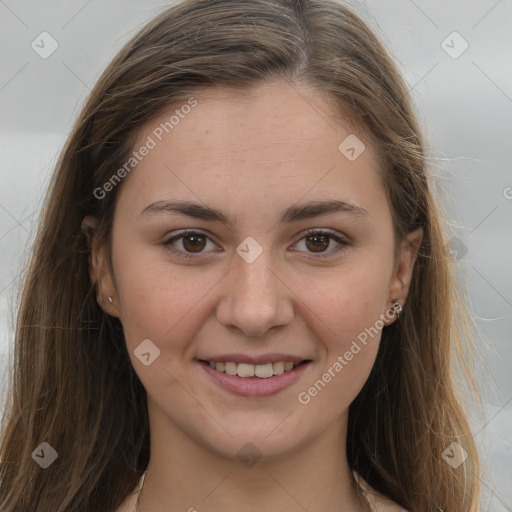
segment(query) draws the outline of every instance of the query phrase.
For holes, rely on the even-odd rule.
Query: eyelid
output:
[[[350,241],[347,236],[328,228],[310,228],[300,233],[300,237],[292,246],[296,245],[308,236],[316,235],[319,236],[325,235],[330,237],[330,240],[335,241],[339,247],[326,252],[321,252],[293,251],[296,252],[304,252],[314,257],[308,256],[311,259],[318,259],[327,258],[339,253],[348,246],[350,245]],[[173,235],[166,238],[163,244],[170,252],[186,258],[201,258],[209,252],[190,253],[177,250],[171,245],[176,241],[189,235],[201,235],[213,242],[216,243],[208,232],[198,229],[183,229],[173,233]]]
[[[330,236],[334,238],[336,237],[341,239],[348,244],[350,241],[349,237],[342,233],[329,228],[309,228],[301,233],[301,239],[308,235],[321,234],[325,234]]]
[[[335,241],[339,246],[326,252],[306,252],[308,258],[317,260],[320,259],[327,259],[339,254],[348,247],[351,243],[348,237],[343,234],[328,228],[309,228],[309,229],[301,233],[299,240],[292,245],[296,245],[304,239],[309,236],[315,235],[319,236],[326,235],[330,237],[330,240]],[[300,253],[304,251],[296,251]]]
[[[185,229],[174,232],[171,236],[167,236],[162,244],[168,250],[172,253],[187,258],[199,258],[204,257],[206,253],[202,252],[194,254],[195,253],[189,253],[177,250],[171,245],[176,241],[191,235],[201,235],[211,241],[215,243],[212,236],[206,231],[198,229]]]

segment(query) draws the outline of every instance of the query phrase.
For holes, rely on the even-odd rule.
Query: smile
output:
[[[272,363],[256,364],[229,362],[218,362],[208,361],[209,366],[214,369],[232,376],[237,376],[243,378],[248,378],[255,377],[264,379],[279,375],[292,370],[302,362],[297,363],[290,361],[280,361]]]
[[[245,397],[268,397],[282,391],[296,383],[312,364],[312,360],[292,361],[279,361],[256,364],[229,361],[223,362],[218,361],[198,360],[199,365],[214,384],[229,393]]]

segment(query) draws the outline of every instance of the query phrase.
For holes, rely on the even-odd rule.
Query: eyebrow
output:
[[[236,222],[236,218],[219,210],[188,201],[176,200],[165,200],[155,202],[145,207],[138,217],[147,217],[164,213],[179,214],[207,221],[217,221],[232,227]],[[280,223],[289,223],[334,213],[342,212],[351,214],[357,216],[367,216],[368,212],[364,209],[354,204],[339,200],[327,200],[325,201],[314,201],[300,205],[293,205],[280,214],[278,221]]]

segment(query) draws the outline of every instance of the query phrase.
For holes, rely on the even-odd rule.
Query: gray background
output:
[[[512,346],[510,342],[512,302],[512,174],[511,169],[512,137],[512,0],[372,0],[351,4],[370,24],[385,43],[401,69],[411,90],[429,147],[433,173],[439,177],[453,204],[450,210],[450,246],[458,268],[467,275],[471,310],[479,331],[478,346],[482,359],[477,373],[483,389],[484,414],[473,414],[472,426],[483,458],[491,474],[484,480],[482,510],[496,512],[512,510],[512,371]],[[150,18],[169,4],[153,0],[142,3],[134,0],[28,1],[0,0],[0,159],[0,385],[5,386],[6,368],[12,344],[12,328],[20,275],[27,260],[37,224],[41,201],[57,157],[79,109],[100,73],[125,41]],[[54,53],[44,60],[31,46],[32,41],[42,46],[40,34],[46,30],[59,45]],[[45,39],[45,50],[51,48],[49,39]]]

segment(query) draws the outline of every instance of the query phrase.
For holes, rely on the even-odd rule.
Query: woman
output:
[[[478,455],[450,373],[450,353],[463,354],[459,319],[437,206],[433,202],[421,138],[404,83],[388,55],[364,22],[344,6],[331,1],[239,0],[190,0],[177,4],[155,18],[121,50],[96,84],[63,151],[54,176],[26,280],[18,319],[12,389],[1,445],[0,504],[1,511],[145,511],[193,510],[324,511],[476,511],[478,502]]]

